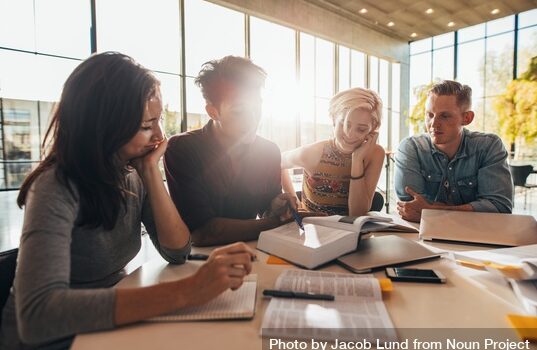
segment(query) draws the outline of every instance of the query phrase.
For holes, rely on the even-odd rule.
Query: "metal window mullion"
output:
[[[7,162],[6,164],[7,157],[5,145],[6,136],[5,133],[5,129],[3,105],[3,98],[0,97],[0,122],[1,126],[2,144],[2,154],[3,158],[2,160],[4,164],[3,170],[4,172],[5,189],[8,189],[7,176]]]
[[[514,38],[513,59],[513,79],[517,79],[518,71],[518,44],[519,24],[519,16],[517,13],[515,16]]]
[[[245,57],[247,58],[251,58],[250,37],[250,17],[247,13],[244,16],[244,22],[245,50]]]
[[[180,114],[181,122],[181,132],[187,132],[187,112],[186,89],[186,53],[185,46],[186,48],[185,21],[185,13],[184,0],[179,0],[179,16],[180,26],[179,24],[181,41],[180,44],[181,55],[180,70],[180,94],[181,110]]]
[[[298,93],[300,96],[301,78],[301,74],[300,70],[301,68],[300,61],[301,57],[300,52],[300,32],[295,29],[295,70],[296,68],[295,75],[295,82]],[[296,129],[296,139],[295,146],[298,147],[301,145],[301,127],[300,112],[300,108],[298,108],[295,115]]]
[[[92,54],[96,52],[97,52],[97,35],[96,14],[96,4],[95,0],[90,0],[90,14],[91,18],[90,37],[90,49]]]

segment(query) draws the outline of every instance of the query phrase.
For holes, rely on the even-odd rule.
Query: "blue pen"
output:
[[[305,230],[304,226],[302,222],[302,218],[299,215],[296,210],[294,210],[290,205],[289,208],[295,221],[301,230],[302,229],[304,232]]]

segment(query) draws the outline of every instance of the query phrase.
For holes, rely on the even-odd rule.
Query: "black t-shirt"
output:
[[[281,193],[281,173],[280,169],[281,155],[277,145],[261,137],[257,136],[253,143],[247,146],[241,161],[241,171],[234,176],[230,159],[225,148],[218,143],[213,132],[213,122],[209,121],[202,129],[184,133],[172,137],[169,141],[164,160],[167,181],[170,194],[180,214],[191,231],[198,229],[211,219],[217,217],[221,217],[237,219],[255,219],[258,214],[262,215],[269,207],[272,199]]]

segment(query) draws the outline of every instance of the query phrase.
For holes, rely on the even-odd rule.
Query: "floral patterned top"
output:
[[[350,180],[352,161],[352,154],[345,154],[340,152],[336,147],[334,139],[330,139],[325,143],[321,157],[319,162],[311,174],[305,168],[303,176],[302,203],[303,207],[308,211],[323,212],[332,215],[348,215],[348,201]]]

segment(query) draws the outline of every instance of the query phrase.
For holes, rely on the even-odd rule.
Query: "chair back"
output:
[[[383,196],[380,192],[376,191],[375,191],[371,206],[370,211],[381,211],[383,208],[385,201]]]
[[[514,165],[510,165],[510,169],[513,179],[514,185],[517,186],[525,187],[526,185],[528,176],[530,175],[533,170],[533,166],[531,165],[519,165],[521,166]]]
[[[2,310],[9,296],[10,292],[13,282],[15,274],[16,264],[18,252],[18,248],[10,250],[0,253],[0,326],[1,324]]]

